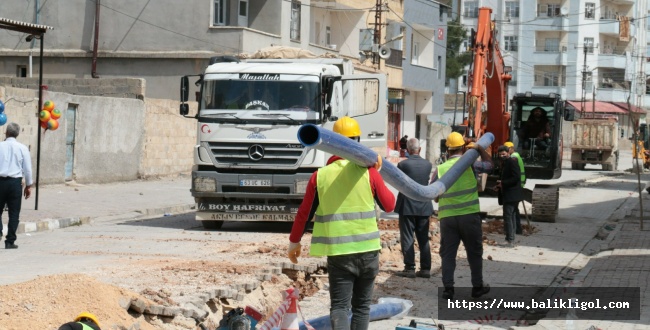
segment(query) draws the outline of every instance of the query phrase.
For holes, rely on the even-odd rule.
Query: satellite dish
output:
[[[387,59],[390,57],[391,53],[391,52],[390,48],[385,45],[384,45],[379,48],[378,53],[379,57],[383,59]]]
[[[564,16],[566,15],[570,12],[569,11],[567,7],[561,7],[560,12],[562,13],[560,14]]]

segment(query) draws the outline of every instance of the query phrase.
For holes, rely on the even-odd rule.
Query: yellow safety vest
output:
[[[456,182],[443,194],[439,197],[439,218],[442,219],[446,217],[456,216],[476,213],[480,212],[477,184],[477,180],[471,167],[466,169]],[[438,177],[442,178],[445,173],[457,162],[460,157],[455,157],[438,166]]]
[[[342,159],[334,162],[318,171],[317,178],[317,189],[319,204],[316,210],[310,250],[310,254],[314,256],[333,256],[381,250],[380,235],[377,224],[374,199],[370,183],[370,178],[367,168],[352,163],[347,160]]]
[[[526,180],[525,169],[523,161],[520,155],[516,152],[515,152],[510,156],[516,158],[520,169],[521,174],[520,179],[521,177],[521,186],[524,187],[525,185]]]

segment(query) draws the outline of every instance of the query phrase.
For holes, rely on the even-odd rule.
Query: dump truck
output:
[[[293,221],[312,173],[324,166],[331,155],[319,150],[305,147],[298,141],[297,132],[301,125],[312,124],[331,130],[338,117],[349,116],[357,119],[363,133],[360,142],[368,147],[385,151],[386,140],[387,90],[385,74],[355,74],[353,65],[348,59],[334,58],[287,58],[288,49],[282,49],[282,58],[238,58],[231,56],[219,56],[212,58],[209,65],[195,83],[199,87],[198,112],[193,116],[188,115],[189,76],[182,77],[180,114],[197,121],[197,142],[193,150],[194,162],[192,173],[191,192],[197,204],[196,219],[207,229],[218,229],[227,221]]]
[[[616,118],[581,118],[572,123],[571,165],[573,170],[584,170],[587,164],[592,164],[601,165],[603,171],[617,171],[619,158],[618,139],[619,126]]]

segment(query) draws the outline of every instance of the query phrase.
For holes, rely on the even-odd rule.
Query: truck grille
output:
[[[261,166],[266,166],[270,165],[284,167],[294,167],[298,165],[303,155],[304,147],[298,144],[278,143],[233,143],[207,142],[207,148],[210,152],[216,166],[222,165]]]

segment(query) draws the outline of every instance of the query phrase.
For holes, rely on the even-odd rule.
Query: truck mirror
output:
[[[574,121],[575,119],[575,109],[573,108],[565,108],[564,115],[564,120],[567,121]]]
[[[185,103],[181,103],[180,106],[180,115],[182,115],[184,116],[189,114],[189,104]]]
[[[180,94],[180,99],[182,103],[184,103],[188,101],[189,89],[189,80],[187,76],[183,76],[181,79]]]

